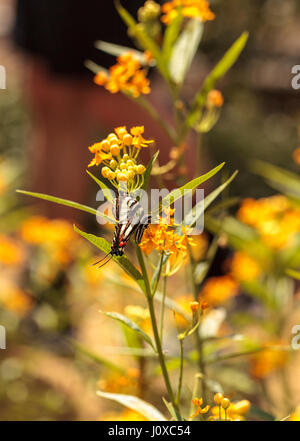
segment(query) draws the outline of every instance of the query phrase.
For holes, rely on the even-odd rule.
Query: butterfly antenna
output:
[[[104,263],[97,267],[98,269],[104,266],[105,265],[112,259],[113,255],[111,255],[108,260],[107,259]]]
[[[94,266],[100,263],[104,260],[110,255],[111,255],[111,250],[110,252],[106,254],[103,258],[92,264],[92,266]]]

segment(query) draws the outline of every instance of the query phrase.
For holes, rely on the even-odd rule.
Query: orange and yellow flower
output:
[[[248,400],[242,400],[234,403],[227,399],[229,401],[226,404],[225,409],[221,404],[217,406],[212,407],[211,411],[212,417],[211,419],[216,420],[220,420],[240,421],[245,420],[245,415],[249,412],[251,405]]]
[[[266,349],[252,356],[250,360],[251,360],[250,371],[252,376],[258,379],[262,379],[266,377],[272,373],[286,364],[289,358],[289,353],[283,348],[281,351],[280,348],[281,342],[275,342],[271,342],[265,345]],[[269,346],[279,346],[278,348],[268,349]]]
[[[16,241],[9,237],[4,235],[0,235],[0,263],[1,263],[8,266],[14,266],[18,265],[23,262],[24,256],[24,251],[23,249]]]
[[[103,164],[101,172],[103,177],[107,179],[118,189],[119,182],[127,182],[128,186],[128,191],[135,189],[140,188],[143,183],[143,175],[146,169],[142,164],[138,164],[137,159],[142,148],[147,148],[154,140],[148,140],[144,138],[144,126],[136,126],[131,128],[128,133],[126,126],[116,127],[114,132],[110,133],[105,139],[90,146],[89,150],[95,155],[88,167]]]
[[[121,55],[117,58],[117,62],[118,63],[109,68],[109,74],[102,70],[103,71],[98,72],[94,78],[94,82],[98,85],[104,86],[110,93],[115,93],[122,91],[131,95],[136,98],[143,94],[150,94],[150,82],[146,77],[147,71],[142,66],[140,62],[134,54],[134,53],[130,51]],[[149,57],[148,52],[145,56],[145,64]]]
[[[236,281],[232,277],[228,275],[223,275],[225,276],[213,277],[209,278],[206,282],[202,290],[199,295],[199,298],[205,300],[209,305],[213,306],[217,306],[224,303],[233,297],[238,294],[238,285]]]
[[[275,250],[280,250],[292,244],[296,234],[300,233],[300,211],[291,206],[291,205],[286,197],[280,195],[267,198],[263,198],[258,200],[250,199],[245,199],[242,204],[238,212],[238,218],[244,223],[251,226],[256,229],[263,242],[269,247]]]
[[[196,398],[192,400],[193,404],[196,406],[196,410],[194,414],[189,418],[192,419],[199,415],[205,414],[209,411],[210,407],[211,406],[207,405],[206,406],[202,408],[203,403],[203,399],[201,398]]]
[[[257,279],[260,275],[262,270],[258,263],[250,257],[245,253],[241,252],[236,252],[233,257],[231,263],[231,274],[233,278],[237,281],[245,282]]]
[[[162,5],[162,11],[164,15],[160,18],[164,24],[168,25],[177,17],[179,9],[181,10],[181,14],[185,17],[190,18],[196,18],[204,22],[213,20],[215,18],[215,14],[210,10],[210,6],[208,0],[174,0],[167,2]]]

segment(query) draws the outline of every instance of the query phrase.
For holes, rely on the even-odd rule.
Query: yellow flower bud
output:
[[[128,171],[127,174],[129,180],[130,180],[134,179],[135,175],[134,171]]]
[[[107,178],[110,171],[111,170],[107,167],[103,167],[101,171],[103,177],[106,178]]]
[[[107,137],[107,139],[110,143],[111,144],[115,142],[118,142],[118,139],[115,133],[110,133]]]
[[[230,400],[227,398],[223,398],[221,402],[221,404],[222,408],[226,410],[230,405]]]
[[[107,140],[103,140],[100,145],[101,145],[101,150],[102,150],[107,153],[107,151],[108,153],[110,149],[110,145],[108,141]]]
[[[110,168],[114,170],[116,169],[118,164],[116,160],[112,159],[110,162]]]
[[[121,162],[119,166],[121,170],[126,170],[127,168],[127,166],[125,162]]]
[[[247,400],[242,400],[234,404],[234,412],[235,412],[240,415],[245,415],[249,410],[251,405],[249,401]]]
[[[134,167],[135,163],[132,159],[128,159],[127,162],[127,166],[129,166]],[[124,160],[124,157],[123,158]]]
[[[145,171],[146,170],[144,166],[140,164],[140,165],[137,166],[136,169],[137,174],[143,174]]]
[[[217,405],[221,405],[221,403],[224,398],[224,396],[220,393],[216,393],[214,396],[214,400]]]
[[[129,171],[135,172],[135,170],[134,166],[128,166],[127,169]]]
[[[130,134],[126,134],[125,136],[124,134],[123,141],[124,145],[126,146],[130,146],[132,142],[132,136]]]
[[[128,179],[127,175],[125,173],[121,173],[121,172],[117,174],[117,180],[120,181],[127,181]]]
[[[115,179],[116,175],[115,172],[111,171],[107,174],[109,175],[106,177],[110,180],[111,180]]]
[[[191,302],[190,303],[190,307],[192,311],[193,312],[197,311],[199,307],[199,302],[195,301]]]
[[[122,159],[124,160],[122,161],[128,162],[129,158],[129,155],[128,154],[124,154]]]
[[[117,144],[113,144],[110,148],[110,151],[113,156],[118,156],[120,152],[120,149],[118,145]]]
[[[121,140],[124,136],[125,135],[127,134],[127,131],[125,127],[122,127],[118,129],[117,132],[118,135]]]

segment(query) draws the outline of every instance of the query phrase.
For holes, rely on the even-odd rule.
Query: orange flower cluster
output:
[[[199,415],[201,415],[206,413],[209,411],[210,407],[211,406],[207,405],[206,406],[202,408],[203,403],[203,399],[201,398],[196,398],[192,400],[193,404],[197,407],[196,410],[196,411],[190,418],[192,419]]]
[[[231,264],[231,275],[236,281],[245,282],[257,279],[261,273],[261,268],[258,263],[246,254],[242,252],[236,252],[233,257]]]
[[[169,275],[174,274],[181,266],[185,261],[188,255],[188,245],[193,246],[194,244],[193,239],[188,236],[188,228],[181,226],[181,234],[176,233],[172,227],[173,225],[173,219],[170,220],[170,224],[165,223],[161,217],[158,224],[152,224],[145,230],[140,246],[143,252],[148,256],[154,249],[161,252],[163,251],[170,254],[167,264],[167,268],[166,272]],[[173,215],[173,210],[171,210],[171,211]]]
[[[292,244],[296,234],[300,232],[300,211],[292,207],[286,197],[280,195],[267,198],[263,198],[258,200],[250,199],[245,199],[242,204],[238,212],[238,217],[242,222],[255,228],[259,234],[264,243],[272,249],[279,250]]]
[[[197,18],[203,22],[212,20],[215,18],[215,14],[210,10],[209,4],[207,0],[173,0],[168,2],[167,2],[162,5],[162,11],[164,14],[161,19],[164,24],[168,25],[176,18],[180,7],[181,13],[184,17],[191,18]]]
[[[117,64],[113,65],[109,70],[109,74],[103,70],[97,73],[93,81],[98,85],[104,86],[109,92],[114,93],[121,91],[131,94],[132,96],[136,98],[143,94],[150,94],[150,83],[146,76],[146,69],[143,69],[139,60],[135,57],[134,53],[129,51],[121,55],[117,58]],[[145,64],[149,59],[148,54],[145,55]]]
[[[232,277],[228,275],[223,275],[225,276],[213,277],[209,278],[206,282],[202,290],[199,295],[200,298],[205,300],[209,305],[213,306],[217,306],[227,301],[233,297],[238,293],[238,285],[236,281]]]
[[[18,315],[21,316],[25,315],[33,306],[33,301],[31,296],[27,293],[22,290],[13,282],[9,280],[1,280],[0,285],[0,302],[4,307]]]
[[[49,256],[62,265],[69,263],[72,258],[76,245],[79,239],[73,229],[72,224],[64,220],[57,219],[53,220],[38,216],[33,216],[24,222],[21,228],[21,235],[24,241],[33,245],[39,245],[46,249]]]
[[[109,134],[105,139],[90,146],[89,150],[95,155],[88,167],[103,164],[104,166],[101,171],[103,177],[110,180],[113,185],[117,188],[120,181],[128,182],[133,188],[139,188],[142,184],[145,167],[141,164],[136,163],[138,156],[142,148],[147,148],[154,140],[146,140],[143,136],[144,130],[144,126],[140,126],[132,127],[129,134],[125,126],[115,128],[115,132]]]
[[[271,373],[279,369],[286,364],[289,358],[289,354],[284,349],[280,350],[280,346],[282,342],[274,341],[266,344],[266,350],[260,352],[256,354],[251,357],[251,363],[250,372],[252,376],[258,379],[262,379],[266,377]],[[279,346],[279,349],[268,349],[268,346],[275,346]]]
[[[24,252],[20,245],[8,236],[1,235],[0,238],[0,263],[5,264],[3,265],[14,266],[18,265],[23,262],[24,256]]]
[[[142,241],[140,244],[142,251],[147,255],[151,253],[154,249],[158,251],[165,251],[171,254],[181,254],[186,255],[188,250],[188,244],[193,245],[193,240],[187,234],[187,230],[184,226],[181,229],[182,234],[175,233],[173,229],[170,229],[168,224],[160,223],[158,224],[151,224],[144,233]]]
[[[245,420],[245,415],[249,412],[251,405],[248,400],[243,400],[233,403],[228,399],[223,397],[221,393],[215,394],[214,401],[219,405],[212,407],[211,411],[212,417],[210,417],[210,420],[222,420],[237,421],[241,421]],[[221,396],[223,398],[220,400]]]

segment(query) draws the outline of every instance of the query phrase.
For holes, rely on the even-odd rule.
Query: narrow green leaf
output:
[[[240,54],[244,48],[248,39],[248,32],[244,32],[234,43],[218,63],[212,71],[206,78],[203,85],[200,90],[197,94],[190,111],[186,120],[186,126],[190,127],[196,122],[198,115],[199,110],[201,110],[206,101],[206,97],[209,91],[212,90],[218,80],[226,74],[228,70],[232,67],[237,60]]]
[[[292,269],[287,269],[286,272],[287,275],[297,280],[300,280],[300,272],[298,271],[296,271]]]
[[[76,350],[80,353],[86,356],[97,363],[103,365],[109,369],[112,370],[116,371],[120,373],[125,373],[125,369],[122,367],[113,363],[109,360],[106,359],[90,350],[86,346],[81,343],[77,341],[71,340],[71,342],[74,346]]]
[[[145,283],[141,274],[133,264],[129,260],[125,255],[121,256],[115,256],[112,258],[131,278],[136,281],[136,282],[142,290],[144,292],[146,292],[145,287]],[[74,225],[74,230],[106,254],[110,252],[111,247],[110,243],[103,238],[98,237],[84,232],[79,229]]]
[[[106,184],[96,177],[90,172],[87,170],[86,169],[87,174],[97,183],[103,192],[104,195],[109,202],[113,203],[114,199],[113,190],[109,189]]]
[[[213,191],[204,199],[204,203],[201,201],[193,207],[191,211],[185,216],[183,223],[188,226],[193,227],[199,218],[203,213],[212,203],[224,190],[233,180],[236,176],[238,172],[239,171],[235,171],[229,179],[224,183],[218,187]],[[195,219],[195,213],[197,213],[197,217]],[[203,209],[201,210],[202,206],[203,204]]]
[[[151,421],[167,421],[165,417],[161,413],[160,411],[150,404],[145,401],[141,399],[131,395],[121,394],[117,394],[104,392],[99,390],[96,393],[99,397],[106,398],[117,402],[128,408],[141,414],[147,419]]]
[[[149,50],[152,54],[157,62],[157,66],[162,75],[167,79],[169,78],[169,74],[167,69],[161,52],[159,47],[155,41],[137,24],[135,20],[129,12],[122,6],[118,0],[115,1],[116,8],[119,14],[131,31],[136,39],[139,41],[144,50]]]
[[[142,187],[140,187],[144,190],[146,190],[147,189],[150,177],[153,165],[155,162],[159,154],[159,151],[157,151],[153,156],[148,165],[147,166],[146,170],[144,174],[144,183]]]
[[[17,193],[28,195],[37,198],[45,200],[56,203],[58,204],[67,206],[96,215],[98,214],[107,219],[107,220],[111,220],[108,216],[102,215],[99,213],[93,208],[68,200],[48,195],[39,193],[31,192],[23,190],[16,190]]]
[[[171,416],[174,421],[178,420],[177,419],[177,417],[174,409],[172,403],[167,401],[163,396],[162,399]]]
[[[202,37],[204,27],[202,22],[195,18],[196,19],[189,20],[186,25],[184,30],[181,33],[173,48],[173,49],[169,64],[169,69],[172,80],[177,84],[182,84],[194,58],[195,54],[197,50]]]
[[[219,165],[205,174],[199,177],[194,179],[181,187],[170,192],[170,194],[163,198],[161,202],[152,212],[153,215],[157,215],[160,212],[165,208],[168,207],[181,197],[183,196],[185,190],[195,190],[198,186],[212,177],[225,165],[225,161]]]
[[[286,195],[300,199],[300,180],[299,176],[289,171],[283,169],[277,166],[261,161],[256,160],[251,163],[251,167],[252,171],[266,179],[271,186],[276,189],[286,194]]]
[[[109,72],[105,67],[101,66],[90,60],[85,60],[84,64],[86,68],[92,72],[92,73],[96,74],[101,71],[103,71],[108,74]]]
[[[178,13],[176,17],[172,22],[170,25],[168,25],[164,34],[164,38],[162,48],[163,56],[165,60],[166,63],[168,63],[173,49],[174,44],[176,41],[178,37],[180,31],[181,25],[183,21],[183,17],[181,13]]]
[[[100,310],[100,312],[111,318],[120,322],[138,334],[156,351],[154,344],[151,339],[149,335],[148,335],[135,323],[125,316],[119,313],[115,312],[104,312]]]
[[[145,64],[145,58],[143,52],[134,49],[129,47],[123,46],[100,40],[95,41],[95,47],[100,50],[104,52],[117,57],[127,52],[132,52],[142,65]]]

